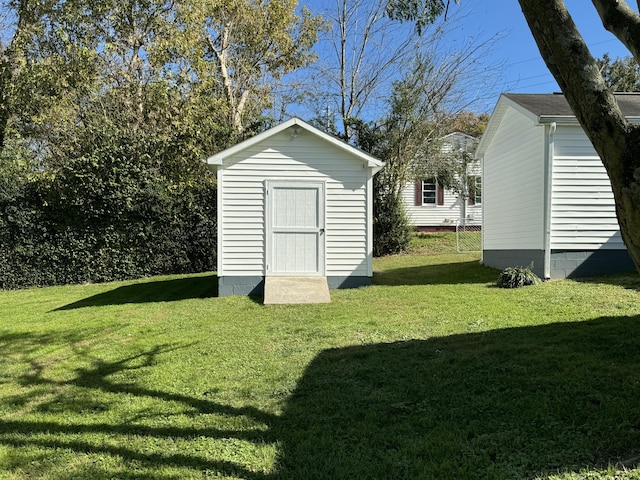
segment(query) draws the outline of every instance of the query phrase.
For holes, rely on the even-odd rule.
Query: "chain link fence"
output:
[[[476,223],[470,223],[457,221],[456,226],[456,247],[458,252],[461,253],[480,252],[482,249],[482,240],[481,225]]]

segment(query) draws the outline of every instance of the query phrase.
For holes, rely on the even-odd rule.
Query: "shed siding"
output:
[[[264,215],[265,180],[273,179],[286,180],[320,180],[326,182],[326,276],[370,276],[368,265],[367,222],[367,180],[371,173],[361,162],[348,157],[346,153],[304,130],[296,138],[288,131],[281,132],[225,160],[222,183],[222,210],[219,220],[219,236],[223,239],[221,247],[223,254],[219,256],[219,276],[265,276],[265,219]]]
[[[621,249],[625,248],[620,234],[615,212],[615,207],[610,182],[603,164],[581,128],[577,126],[559,126],[555,135],[555,147],[553,163],[551,235],[551,248],[555,250],[576,250]]]
[[[544,212],[544,127],[535,125],[530,119],[513,109],[508,108],[495,134],[501,141],[492,142],[484,156],[483,175],[483,250],[513,250],[515,245],[519,250],[535,250],[543,248]]]

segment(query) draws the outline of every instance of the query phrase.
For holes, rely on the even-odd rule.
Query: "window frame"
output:
[[[421,206],[438,206],[438,184],[435,177],[425,179],[421,180]],[[426,194],[432,195],[433,197],[432,201],[425,201],[426,197]],[[431,185],[434,187],[427,190],[426,185]]]

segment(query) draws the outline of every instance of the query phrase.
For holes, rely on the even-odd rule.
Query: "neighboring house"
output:
[[[466,224],[480,225],[482,216],[482,196],[481,169],[478,161],[478,166],[471,166],[469,173],[472,181],[476,182],[476,193],[465,200],[456,192],[442,188],[438,183],[436,178],[427,178],[408,183],[403,190],[402,195],[405,208],[410,224],[421,231],[441,231],[454,230],[457,222],[464,220]],[[444,153],[456,150],[462,150],[472,153],[478,143],[476,138],[460,132],[454,132],[442,138],[442,148]]]
[[[294,118],[208,158],[207,163],[217,170],[218,200],[218,295],[223,296],[232,295],[263,294],[265,276],[326,276],[329,288],[346,288],[371,284],[372,274],[372,201],[373,175],[384,165],[379,160],[321,131],[299,119]]]
[[[610,182],[604,167],[562,94],[503,94],[498,101],[475,155],[483,161],[483,261],[485,265],[501,269],[511,266],[527,266],[532,263],[536,274],[545,278],[584,277],[633,270],[633,264],[625,248],[619,230]],[[625,116],[640,118],[640,94],[615,94]]]

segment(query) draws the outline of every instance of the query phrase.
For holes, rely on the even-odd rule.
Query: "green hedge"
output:
[[[402,195],[400,191],[394,191],[385,184],[385,179],[381,175],[381,178],[374,177],[373,211],[374,211],[373,228],[374,238],[373,253],[375,257],[401,253],[407,250],[411,239],[411,228],[407,218],[402,199]]]
[[[0,175],[0,289],[11,289],[38,286],[118,280],[161,274],[188,273],[213,270],[215,266],[216,224],[216,193],[214,176],[201,165],[173,162],[166,153],[155,157],[147,156],[129,144],[115,148],[111,147],[82,156],[51,172],[7,173]]]

